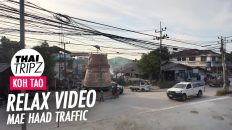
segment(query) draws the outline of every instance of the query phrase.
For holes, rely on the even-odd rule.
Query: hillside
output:
[[[126,58],[120,57],[114,57],[116,58],[112,58],[108,60],[108,62],[110,66],[111,70],[112,70],[116,67],[118,67],[128,63],[131,63],[133,61],[131,60]]]

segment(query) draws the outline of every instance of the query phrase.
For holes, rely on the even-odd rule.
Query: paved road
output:
[[[129,130],[139,130],[144,129],[149,130],[156,129],[154,130],[164,129],[183,130],[187,129],[192,130],[200,129],[209,130],[232,130],[232,97],[228,96],[224,97],[220,97],[214,96],[217,89],[213,88],[207,88],[206,92],[202,98],[194,98],[190,99],[185,102],[182,102],[168,99],[165,93],[165,90],[161,90],[157,92],[131,92],[126,89],[125,94],[121,96],[117,99],[108,100],[102,103],[97,103],[94,108],[91,109],[88,114],[88,122],[71,122],[61,123],[59,128],[57,128],[57,124],[54,121],[48,124],[33,124],[28,125],[28,129],[34,129],[32,130],[41,129],[47,129],[88,130]],[[1,107],[0,122],[1,122],[0,126],[1,130],[7,130],[20,129],[20,127],[16,125],[14,126],[6,126],[5,124],[6,116],[5,109]]]

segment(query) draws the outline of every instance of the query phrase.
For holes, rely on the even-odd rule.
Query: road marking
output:
[[[171,106],[172,107],[167,107],[156,109],[152,109],[145,111],[136,113],[139,114],[143,114],[147,113],[156,112],[167,110],[168,110],[180,107],[186,106],[199,104],[209,102],[221,100],[227,99],[232,97],[226,96],[224,97],[222,97],[211,99],[200,101],[188,103],[179,105]]]
[[[161,111],[168,110],[184,106],[199,104],[207,102],[209,102],[221,100],[228,99],[232,97],[226,96],[224,97],[222,97],[210,99],[206,100],[193,102],[182,104],[169,107],[162,108],[156,109],[152,109],[145,107],[142,108],[146,109],[150,109],[142,112],[137,112],[136,115],[144,114],[153,112],[157,112]],[[117,119],[115,118],[120,117],[120,115],[117,115],[113,117],[108,117],[101,119],[89,120],[85,122],[92,123],[96,123],[98,121],[102,121],[112,119]],[[142,107],[137,106],[133,106],[133,108],[140,109],[141,111]],[[127,117],[131,115],[129,114],[127,115],[123,115],[126,116],[127,116]],[[135,115],[134,113],[133,115]]]

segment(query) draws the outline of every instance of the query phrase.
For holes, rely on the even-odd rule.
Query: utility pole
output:
[[[25,25],[24,10],[24,0],[20,0],[19,6],[20,10],[19,14],[20,12],[20,49],[24,49],[25,47]],[[26,130],[27,128],[27,116],[25,111],[21,112],[24,113],[25,113],[24,123],[21,125],[21,130]],[[21,90],[22,93],[25,93],[25,90]]]
[[[68,85],[68,90],[69,88],[69,80],[67,83],[67,63],[66,52],[64,52],[64,77],[65,81]],[[64,51],[66,51],[66,44],[70,44],[70,42],[64,43],[66,42],[63,43],[64,47]]]
[[[226,57],[225,59],[226,47],[225,49],[226,45],[226,39],[221,36],[222,37],[219,37],[221,45],[221,49],[220,52],[221,50],[222,63],[222,67],[223,71],[222,69],[223,77],[223,89],[226,91],[230,90],[229,89],[227,82],[228,83],[227,69],[226,66]]]
[[[25,48],[25,26],[24,11],[24,0],[20,0],[20,6],[19,4],[20,8],[20,48],[23,49]]]
[[[167,34],[164,34],[163,36],[163,31],[166,31],[168,29],[166,27],[162,28],[161,22],[160,20],[160,25],[159,30],[155,30],[155,33],[159,33],[160,36],[158,38],[157,36],[153,39],[155,40],[159,40],[160,44],[160,58],[159,56],[160,60],[160,64],[159,77],[160,82],[162,78],[162,67],[161,69],[162,61],[162,40],[168,38],[169,38]]]
[[[66,82],[66,62],[67,64],[66,56],[66,52],[65,54],[66,48],[66,43],[65,42],[63,43],[64,47],[64,78]]]

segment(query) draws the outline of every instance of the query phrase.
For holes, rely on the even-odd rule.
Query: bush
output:
[[[153,86],[154,86],[158,85],[158,81],[156,80],[150,80],[150,84]]]
[[[169,88],[173,87],[177,82],[175,81],[162,81],[157,84],[158,85],[160,89]]]
[[[225,89],[220,89],[222,90],[218,90],[216,93],[216,96],[223,96],[228,94],[232,94],[232,93],[231,89],[230,91],[226,91]]]

